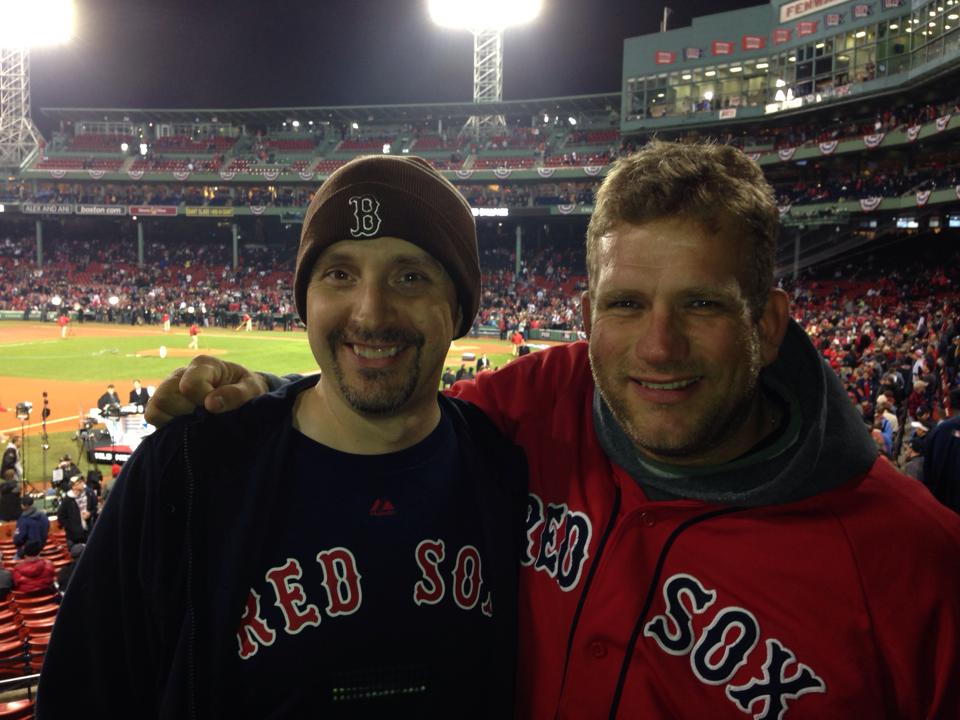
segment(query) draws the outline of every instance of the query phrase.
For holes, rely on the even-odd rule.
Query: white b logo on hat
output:
[[[379,201],[372,195],[352,196],[348,201],[353,208],[355,224],[350,230],[351,236],[356,238],[363,237],[369,238],[375,236],[378,232],[382,222],[378,212],[380,205]]]

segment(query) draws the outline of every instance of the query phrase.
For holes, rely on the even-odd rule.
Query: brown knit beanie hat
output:
[[[305,215],[295,273],[295,301],[300,318],[306,323],[306,291],[315,262],[324,249],[338,241],[392,236],[417,245],[440,262],[453,281],[462,313],[462,322],[455,337],[463,337],[470,329],[479,306],[480,292],[480,274],[475,221],[468,203],[456,188],[426,161],[416,156],[368,156],[351,160],[331,174],[315,194]]]

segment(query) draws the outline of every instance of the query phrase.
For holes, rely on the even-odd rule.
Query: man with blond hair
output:
[[[937,504],[924,487],[903,477],[882,459],[838,379],[791,316],[787,294],[774,286],[774,251],[779,218],[772,190],[757,165],[733,147],[655,142],[613,164],[599,191],[587,238],[588,289],[581,300],[588,341],[543,350],[452,389],[480,406],[530,459],[530,487],[521,580],[519,718],[627,718],[943,718],[960,716],[960,577],[955,566],[960,547],[960,519]],[[264,378],[206,359],[162,384],[152,413],[160,420],[199,402],[228,409],[254,393]]]

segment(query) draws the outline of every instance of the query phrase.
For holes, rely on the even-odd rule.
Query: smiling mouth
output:
[[[659,382],[640,380],[633,380],[643,387],[655,390],[678,390],[686,388],[700,381],[702,377],[694,377],[694,378],[665,382]]]
[[[378,346],[355,344],[349,344],[349,346],[358,357],[366,359],[377,359],[390,358],[395,356],[401,351],[401,346],[397,345]]]

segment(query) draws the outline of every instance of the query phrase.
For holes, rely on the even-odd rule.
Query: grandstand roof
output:
[[[613,112],[619,115],[621,96],[619,92],[585,95],[509,101],[480,105],[470,102],[458,103],[261,108],[166,108],[162,109],[132,108],[42,108],[42,113],[53,119],[67,121],[182,122],[278,123],[291,119],[339,122],[375,122],[394,123],[440,117],[454,119],[480,115],[497,114],[528,117],[553,110],[596,117]]]

